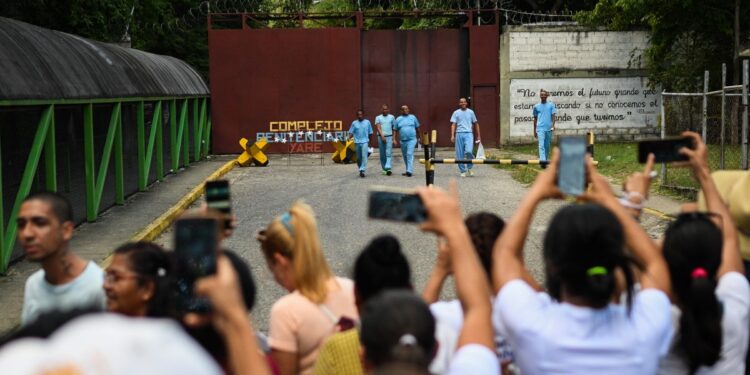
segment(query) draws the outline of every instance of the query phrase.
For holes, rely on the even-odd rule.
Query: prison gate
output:
[[[237,14],[210,14],[208,31],[212,117],[213,124],[212,145],[215,153],[238,153],[238,139],[247,138],[252,142],[262,138],[269,139],[269,153],[308,152],[333,152],[331,140],[345,136],[360,107],[373,124],[382,104],[389,104],[393,116],[398,116],[400,106],[406,103],[421,122],[421,130],[450,129],[450,115],[457,107],[459,97],[469,97],[480,123],[484,145],[491,147],[499,145],[499,95],[498,23],[476,25],[470,12],[460,15],[465,19],[460,27],[451,29],[413,30],[367,29],[365,20],[372,15],[354,12],[341,15],[342,27],[304,28],[315,15],[291,15],[299,18],[299,25],[289,28],[259,27],[279,21],[279,15]],[[439,139],[439,146],[449,146],[449,138]],[[419,17],[418,13],[399,16]]]

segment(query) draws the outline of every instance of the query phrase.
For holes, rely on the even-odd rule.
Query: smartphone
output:
[[[193,294],[194,282],[200,278],[216,273],[216,263],[218,240],[218,225],[216,220],[205,218],[191,218],[176,220],[174,228],[174,239],[176,266],[176,281],[178,300],[183,311],[196,312],[210,312],[210,305],[207,299],[197,297]]]
[[[652,153],[655,155],[655,162],[664,162],[664,163],[680,161],[688,161],[687,157],[679,153],[679,150],[684,147],[693,149],[694,145],[691,138],[685,137],[680,137],[678,138],[674,138],[640,141],[638,144],[638,160],[641,164],[646,162],[649,154]]]
[[[421,199],[414,190],[394,188],[390,187],[373,187],[369,193],[369,201],[368,218],[387,220],[400,222],[417,223],[424,222],[427,218],[427,212]]]
[[[207,181],[205,185],[206,202],[209,208],[215,209],[227,214],[231,213],[231,206],[229,184],[228,180],[215,180],[213,181]]]
[[[586,142],[586,138],[582,136],[563,136],[558,138],[558,144],[560,151],[559,165],[557,175],[557,184],[560,191],[566,195],[573,196],[579,196],[584,193],[586,181],[585,168]]]
[[[227,180],[215,180],[213,181],[207,181],[205,184],[206,203],[209,208],[217,210],[227,215],[231,215],[231,205],[229,183]],[[230,229],[231,223],[228,219],[224,221],[224,226],[226,229]]]

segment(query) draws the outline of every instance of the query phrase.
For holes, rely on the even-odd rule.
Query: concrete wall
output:
[[[648,33],[641,31],[623,32],[593,31],[574,26],[547,26],[528,25],[505,27],[501,36],[501,139],[503,143],[533,142],[533,105],[539,102],[539,90],[543,88],[550,92],[550,100],[558,106],[557,135],[595,133],[598,141],[607,140],[630,140],[653,136],[658,133],[657,123],[660,101],[658,90],[653,90],[648,87],[642,54],[648,43]]]

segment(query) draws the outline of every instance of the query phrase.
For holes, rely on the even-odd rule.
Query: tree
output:
[[[668,91],[694,91],[702,87],[703,70],[709,70],[714,78],[713,82],[719,82],[722,62],[734,61],[736,53],[733,38],[739,38],[740,30],[734,25],[735,17],[735,2],[731,0],[600,0],[592,11],[580,11],[575,18],[580,24],[592,26],[604,26],[613,30],[647,29],[651,31],[651,45],[645,52],[648,73],[652,84],[658,84]],[[744,29],[749,25],[750,6],[746,3],[737,9],[741,13],[737,19],[745,20]],[[736,78],[737,67],[731,66]]]

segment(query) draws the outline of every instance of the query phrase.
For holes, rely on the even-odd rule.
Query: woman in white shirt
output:
[[[605,178],[598,174],[590,158],[586,159],[591,188],[583,197],[590,204],[566,206],[557,213],[550,223],[544,242],[544,253],[548,293],[536,292],[526,280],[528,273],[523,262],[523,247],[535,209],[543,200],[562,196],[555,184],[559,152],[555,148],[549,168],[539,175],[503,232],[494,249],[493,283],[497,294],[493,311],[500,330],[513,346],[516,363],[524,375],[547,374],[623,374],[644,375],[657,373],[659,357],[666,352],[671,333],[670,302],[668,297],[670,282],[666,264],[657,247],[647,234],[619,203]],[[620,294],[615,282],[617,273],[624,276],[627,297],[624,305],[610,303]],[[634,275],[631,271],[636,260],[642,266],[641,291],[633,294]]]
[[[686,149],[682,152],[689,157],[689,163],[705,197],[706,206],[710,214],[695,212],[681,214],[668,228],[664,236],[663,249],[669,268],[674,294],[674,318],[679,324],[669,355],[660,364],[660,374],[744,374],[748,340],[748,319],[750,311],[750,286],[744,275],[744,269],[738,245],[738,235],[729,211],[721,198],[717,187],[709,172],[706,146],[695,133],[688,133],[697,147],[693,150]]]
[[[491,309],[488,297],[489,288],[467,230],[462,220],[456,182],[451,181],[450,195],[437,188],[422,188],[417,191],[428,213],[428,220],[421,225],[421,229],[441,236],[446,242],[458,296],[463,308],[463,322],[455,354],[446,375],[496,375],[500,373],[500,366],[494,351],[493,332],[489,330]],[[391,373],[426,374],[429,361],[434,354],[434,320],[427,305],[415,295],[399,295],[392,291],[368,303],[363,312],[360,339],[363,345],[365,361],[374,373]]]

